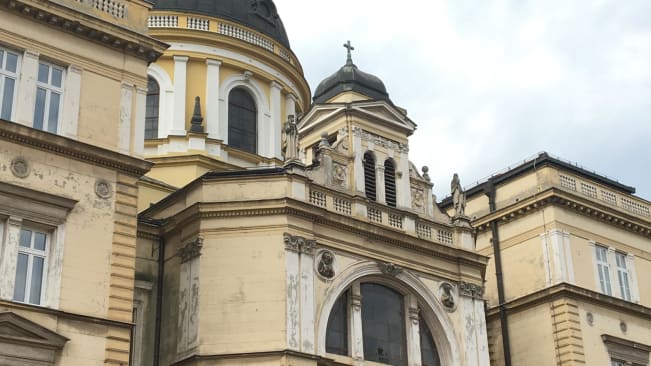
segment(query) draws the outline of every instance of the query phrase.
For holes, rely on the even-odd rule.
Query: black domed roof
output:
[[[277,12],[276,7],[272,0],[153,0],[155,10],[167,10],[191,13],[217,17],[233,21],[254,29],[272,38],[284,46],[290,48],[289,41],[283,24]]]
[[[352,62],[352,58],[349,50],[346,64],[335,73],[322,81],[316,89],[313,99],[314,103],[324,103],[341,92],[353,91],[377,100],[385,100],[390,102],[389,95],[383,82],[378,77],[362,71]]]

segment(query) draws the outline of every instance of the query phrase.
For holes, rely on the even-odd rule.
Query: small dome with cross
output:
[[[316,89],[313,99],[314,103],[325,103],[340,93],[352,91],[363,95],[375,100],[385,100],[390,102],[389,95],[383,82],[377,77],[371,74],[361,71],[353,62],[351,52],[354,48],[349,41],[344,45],[348,50],[348,54],[346,64],[333,74],[321,82]]]

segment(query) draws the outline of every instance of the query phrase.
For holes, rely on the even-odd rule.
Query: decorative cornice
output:
[[[32,147],[81,161],[117,170],[123,173],[140,177],[150,170],[152,163],[102,148],[57,135],[28,127],[19,124],[4,120],[0,120],[0,140],[4,140]]]
[[[484,287],[474,284],[462,281],[459,284],[459,295],[469,297],[479,300],[483,300],[484,292],[485,292]]]
[[[0,0],[0,7],[5,8],[16,14],[44,24],[50,27],[55,27],[65,32],[71,33],[77,36],[113,49],[119,50],[148,62],[152,62],[159,58],[167,47],[166,44],[146,35],[138,33],[102,20],[98,18],[79,12],[74,9],[60,5],[55,2],[49,2],[44,6],[34,1],[14,0]]]
[[[569,209],[581,214],[610,224],[646,237],[651,238],[651,222],[646,223],[638,218],[622,212],[615,213],[611,210],[597,203],[580,198],[571,196],[556,188],[551,188],[529,200],[512,205],[511,207],[503,208],[494,214],[485,216],[475,221],[475,224],[478,231],[485,231],[490,230],[490,222],[497,220],[501,222],[509,222],[535,212],[547,206],[552,205]]]
[[[611,309],[619,313],[626,313],[630,315],[646,318],[651,318],[651,308],[642,305],[599,293],[591,290],[567,283],[562,283],[549,287],[509,301],[505,303],[506,308],[509,313],[516,313],[544,303],[551,303],[559,299],[566,298],[570,298],[590,303]],[[492,306],[487,309],[486,315],[488,320],[499,317],[499,306]]]
[[[313,255],[316,245],[316,241],[312,240],[299,236],[295,236],[288,233],[283,233],[284,241],[286,250],[309,255]]]
[[[195,258],[201,256],[201,250],[203,246],[203,238],[199,237],[194,240],[190,242],[183,247],[178,250],[178,255],[181,259],[181,263],[184,263],[190,261]]]

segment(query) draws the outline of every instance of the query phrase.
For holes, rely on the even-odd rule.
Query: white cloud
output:
[[[454,172],[459,172],[465,185],[543,150],[574,160],[637,187],[641,196],[651,200],[651,172],[648,168],[651,152],[648,142],[651,135],[651,25],[648,21],[651,2],[644,0],[617,1],[613,0],[496,0],[483,1],[455,0],[350,1],[336,0],[321,2],[297,0],[275,0],[286,27],[293,49],[301,61],[311,88],[345,63],[345,50],[340,46],[349,38],[355,46],[354,60],[361,69],[379,76],[385,83],[394,102],[409,110],[409,116],[420,126],[411,140],[411,158],[417,166],[428,165],[439,196],[447,194],[449,180]]]

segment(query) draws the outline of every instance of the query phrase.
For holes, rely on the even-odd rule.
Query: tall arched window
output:
[[[396,192],[395,171],[395,167],[394,163],[392,159],[387,159],[384,164],[385,170],[384,169],[385,189],[385,197],[387,205],[392,207],[396,207]]]
[[[407,331],[406,326],[414,324],[407,310],[407,296],[381,284],[373,283],[360,283],[352,286],[339,297],[331,310],[328,320],[326,332],[326,352],[347,356],[351,356],[349,346],[353,340],[349,328],[356,320],[349,321],[349,316],[355,316],[352,308],[361,305],[361,312],[363,355],[364,360],[397,366],[407,366],[410,359],[419,359],[423,366],[440,366],[440,358],[431,332],[424,318],[420,316],[418,323],[420,339],[409,340],[417,342],[420,349],[420,354],[410,354],[408,349],[413,349],[413,345],[408,346]]]
[[[244,88],[235,88],[229,93],[228,122],[228,142],[229,146],[249,152],[256,153],[257,149],[257,110],[255,102],[251,95]]]
[[[159,112],[160,94],[160,88],[158,83],[153,77],[148,77],[146,104],[145,127],[145,139],[154,139],[158,137]]]
[[[363,161],[364,165],[365,189],[366,196],[369,200],[376,201],[376,187],[375,164],[375,159],[374,155],[370,152],[365,152]]]

